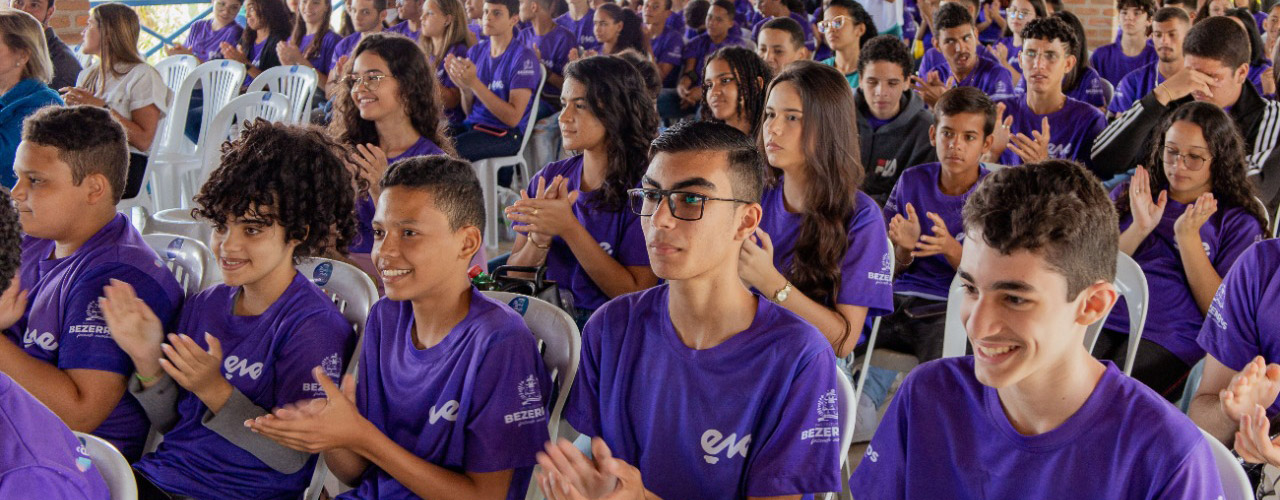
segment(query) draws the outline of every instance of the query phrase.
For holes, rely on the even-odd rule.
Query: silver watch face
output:
[[[775,302],[780,302],[784,301],[788,298],[790,291],[790,287],[785,287],[778,291],[775,295]]]

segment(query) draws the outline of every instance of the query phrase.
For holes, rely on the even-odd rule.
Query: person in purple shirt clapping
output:
[[[434,69],[437,81],[440,101],[450,129],[460,129],[466,113],[462,110],[460,89],[450,80],[444,64],[447,56],[464,57],[472,44],[471,34],[466,25],[465,7],[460,0],[427,0],[424,5],[422,26],[419,43],[427,58],[428,64]]]
[[[326,377],[339,378],[356,343],[354,331],[327,294],[294,267],[299,258],[320,255],[354,237],[352,175],[338,155],[342,148],[320,131],[258,121],[249,123],[240,137],[224,146],[221,163],[195,197],[195,215],[215,226],[210,246],[224,280],[187,300],[176,329],[168,329],[137,298],[134,287],[120,281],[105,287],[101,306],[113,339],[135,364],[137,373],[128,390],[141,403],[155,429],[163,433],[163,442],[134,465],[142,500],[179,496],[201,498],[273,499],[299,495],[307,486],[315,461],[314,455],[291,450],[246,429],[242,422],[299,400],[324,396],[313,382],[312,369],[320,364]]]
[[[762,220],[763,156],[756,143],[728,125],[705,122],[684,122],[668,129],[653,142],[652,157],[641,188],[630,190],[632,209],[640,216],[654,273],[667,284],[616,298],[597,311],[583,330],[582,358],[565,410],[566,421],[585,435],[593,436],[595,464],[569,442],[548,443],[539,458],[541,490],[557,500],[575,492],[592,499],[610,495],[617,488],[645,488],[662,498],[732,499],[800,496],[840,489],[840,397],[833,346],[810,322],[749,289],[741,280],[740,252]],[[626,464],[608,461],[613,456]]]
[[[964,248],[958,271],[964,291],[959,314],[975,355],[938,360],[918,366],[903,382],[849,483],[854,498],[897,498],[1174,499],[1197,500],[1223,498],[1223,489],[1210,447],[1194,424],[1156,393],[1120,371],[1112,362],[1093,359],[1082,343],[1088,325],[1103,318],[1116,302],[1117,218],[1104,189],[1093,175],[1072,161],[1051,160],[993,172],[964,206]]]
[[[316,376],[327,398],[295,405],[245,423],[261,434],[299,451],[322,452],[327,466],[339,480],[356,487],[338,499],[524,499],[538,448],[548,439],[547,405],[551,400],[551,383],[538,351],[538,343],[518,313],[473,289],[466,273],[470,260],[480,248],[485,216],[480,184],[470,163],[437,154],[393,163],[381,183],[381,196],[374,222],[377,240],[374,253],[387,295],[370,310],[358,367],[358,380],[346,376],[341,390],[317,369]]]
[[[565,148],[583,154],[546,165],[519,200],[505,211],[519,233],[508,263],[523,266],[547,266],[547,275],[573,294],[577,323],[582,326],[592,313],[611,298],[652,287],[658,282],[651,269],[638,218],[628,207],[627,190],[637,187],[647,163],[649,145],[659,129],[656,110],[641,75],[628,63],[616,57],[594,56],[571,63],[565,68],[566,78],[559,121]]]
[[[319,79],[317,87],[321,89],[325,88],[329,80],[333,52],[341,37],[332,30],[329,20],[332,12],[331,5],[325,0],[301,0],[300,13],[295,17],[293,27],[289,39],[278,43],[276,51],[282,65],[301,65],[315,69]]]
[[[222,58],[221,42],[236,44],[240,40],[243,29],[236,21],[236,17],[241,10],[242,2],[238,0],[213,0],[211,8],[213,16],[209,19],[200,20],[193,23],[188,33],[185,43],[175,43],[166,50],[168,56],[185,54],[195,56],[199,62]]]
[[[924,79],[912,75],[913,87],[931,107],[943,93],[952,87],[963,86],[977,87],[994,100],[1011,97],[1014,89],[1010,73],[992,58],[979,55],[976,29],[968,10],[958,3],[942,4],[938,10],[933,23],[935,34],[932,41],[945,59],[946,63],[929,72]]]

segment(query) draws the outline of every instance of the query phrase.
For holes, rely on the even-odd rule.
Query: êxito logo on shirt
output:
[[[724,437],[722,433],[715,429],[708,429],[701,437],[701,445],[704,452],[704,460],[710,464],[717,464],[720,459],[716,455],[723,451],[728,450],[725,458],[732,459],[736,454],[744,458],[747,456],[752,435],[747,434],[738,440],[736,433]]]
[[[450,422],[455,422],[457,419],[457,415],[459,408],[459,404],[457,400],[449,400],[439,407],[433,406],[429,411],[429,424],[434,425],[438,420],[442,418]]]

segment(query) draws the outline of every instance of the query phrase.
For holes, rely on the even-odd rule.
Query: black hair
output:
[[[614,53],[604,55],[613,55],[628,49],[635,50],[647,55],[651,52],[649,39],[644,27],[644,23],[640,16],[630,9],[625,9],[613,3],[607,3],[596,10],[596,17],[604,13],[615,22],[621,23],[622,27],[614,47]]]
[[[662,83],[657,65],[649,58],[645,55],[633,50],[625,50],[614,55],[614,57],[624,60],[633,66],[642,78],[650,97],[655,103],[659,97],[662,89]]]
[[[732,187],[733,196],[739,199],[757,203],[761,200],[764,184],[765,160],[754,140],[731,126],[721,123],[698,121],[683,121],[667,129],[652,142],[650,149],[650,161],[660,153],[674,154],[690,152],[721,152],[726,154]]]
[[[484,0],[484,3],[496,4],[505,6],[508,11],[508,16],[513,17],[518,17],[519,13],[519,0]]]
[[[1055,13],[1063,12],[1067,12],[1065,4],[1062,0],[1045,0],[1046,8],[1052,8]]]
[[[21,262],[21,246],[23,237],[17,211],[7,190],[0,189],[0,286],[7,288],[13,278],[17,277]]]
[[[1073,13],[1066,11],[1060,11],[1049,17],[1058,19],[1067,24],[1074,32],[1076,42],[1071,49],[1076,58],[1076,63],[1072,70],[1065,75],[1063,81],[1063,92],[1069,92],[1075,90],[1082,81],[1084,75],[1091,67],[1087,51],[1088,44],[1084,27],[1079,18]]]
[[[1033,19],[1025,26],[1020,35],[1025,42],[1032,39],[1051,42],[1060,41],[1066,48],[1066,55],[1075,55],[1075,48],[1079,43],[1072,28],[1058,16]]]
[[[90,174],[100,174],[106,178],[112,190],[114,202],[119,202],[124,192],[129,164],[129,153],[124,129],[105,108],[86,106],[46,106],[24,119],[21,141],[56,148],[59,159],[70,167],[73,183],[78,186]]]
[[[445,215],[453,231],[469,226],[478,228],[483,234],[485,223],[485,205],[479,180],[471,164],[465,160],[456,159],[443,155],[429,155],[412,157],[398,161],[389,166],[379,185],[383,191],[394,187],[403,187],[420,190],[430,194],[435,207]]]
[[[197,207],[191,211],[195,217],[207,220],[220,227],[241,217],[282,225],[286,240],[300,241],[293,254],[294,263],[304,257],[324,255],[329,249],[345,249],[356,233],[353,175],[339,155],[342,147],[318,128],[279,124],[258,119],[245,126],[239,137],[221,144],[221,161],[194,199]]]
[[[877,27],[874,20],[861,4],[853,0],[830,0],[827,5],[827,9],[837,7],[845,9],[849,14],[853,21],[864,26],[864,31],[859,40],[859,46],[865,45],[870,39],[878,35]]]
[[[1265,45],[1257,28],[1256,21],[1249,9],[1245,8],[1234,8],[1226,10],[1225,15],[1240,20],[1245,30],[1250,41],[1250,65],[1257,66],[1267,63],[1267,56],[1265,53]]]
[[[705,29],[705,19],[711,4],[706,0],[691,0],[685,4],[683,12],[683,17],[688,28],[701,32]]]
[[[604,174],[604,183],[592,198],[591,204],[602,210],[615,212],[627,209],[627,190],[639,185],[648,163],[648,147],[656,135],[660,121],[656,107],[643,78],[630,63],[618,57],[596,56],[574,61],[564,67],[564,77],[580,83],[585,87],[585,101],[590,111],[602,124],[606,132],[605,140],[608,159]]]
[[[267,25],[269,33],[280,41],[288,40],[293,25],[293,15],[283,0],[244,0],[245,9],[252,3],[256,8],[258,17]],[[242,51],[249,52],[257,42],[257,31],[246,26],[241,35],[240,43]],[[263,47],[263,51],[270,51],[274,52],[276,47]]]
[[[761,28],[761,32],[766,29],[770,29],[782,31],[788,34],[791,42],[795,48],[805,48],[805,34],[801,25],[796,21],[789,17],[776,17],[765,22]]]
[[[947,3],[939,7],[935,14],[933,25],[935,32],[935,37],[939,35],[941,31],[954,28],[974,25],[974,17],[970,14],[968,10],[958,3]]]
[[[891,35],[881,35],[873,38],[861,47],[858,63],[858,70],[860,74],[867,64],[877,61],[889,62],[902,67],[904,77],[912,75],[913,62],[907,48],[898,37]]]
[[[1215,60],[1223,65],[1234,69],[1251,61],[1251,45],[1248,36],[1238,28],[1236,21],[1220,16],[1214,16],[1200,20],[1190,28],[1183,43],[1184,56],[1188,55]]]
[[[1158,7],[1153,0],[1116,0],[1116,11],[1119,13],[1128,8],[1137,8],[1146,13],[1149,18],[1153,16]]]
[[[719,60],[727,63],[737,83],[738,101],[736,105],[737,112],[751,125],[748,135],[754,136],[758,132],[766,99],[766,87],[773,78],[773,72],[766,62],[754,51],[745,47],[728,46],[718,49],[705,59],[707,66],[712,61]],[[704,109],[709,109],[705,102],[709,97],[709,92],[703,92]],[[706,74],[706,78],[713,75]],[[711,112],[705,111],[708,116]]]
[[[942,117],[966,113],[980,114],[984,116],[984,136],[989,136],[994,132],[996,124],[996,107],[993,101],[982,91],[974,87],[959,86],[951,89],[942,94],[934,107],[935,120],[940,124]]]
[[[1048,15],[1045,5],[1044,0],[1027,0],[1032,6],[1036,19],[1047,17]],[[1003,36],[1008,37],[1013,35],[1011,28],[1007,24],[1003,32]]]
[[[1177,19],[1189,24],[1191,21],[1190,17],[1184,9],[1176,7],[1160,7],[1152,18],[1152,23],[1162,23]]]

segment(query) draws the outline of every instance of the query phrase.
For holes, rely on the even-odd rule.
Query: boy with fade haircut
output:
[[[576,35],[554,21],[555,0],[519,0],[519,17],[522,23],[527,23],[528,27],[521,29],[514,40],[532,51],[542,64],[546,75],[539,110],[535,110],[539,119],[552,114],[558,109],[560,91],[564,78],[563,73],[564,67],[569,61],[570,51],[577,47]]]
[[[1162,4],[1163,7],[1173,7],[1182,9],[1188,16],[1190,20],[1194,23],[1197,12],[1198,4],[1198,0],[1164,0]]]
[[[902,172],[908,167],[937,161],[935,149],[931,143],[930,127],[934,124],[933,114],[927,110],[921,97],[908,90],[912,61],[905,45],[896,36],[882,35],[872,39],[862,48],[859,59],[860,82],[855,94],[862,164],[867,171],[862,189],[880,204],[884,204]]]
[[[6,374],[0,371],[0,498],[25,498],[38,491],[43,500],[109,499],[107,486],[84,446],[59,418]],[[7,192],[0,190],[0,283],[16,282],[20,262],[22,237],[17,213]]]
[[[946,92],[933,109],[935,122],[928,130],[939,161],[905,169],[884,205],[883,212],[895,253],[894,313],[882,318],[878,347],[915,355],[922,362],[941,357],[946,303],[956,267],[960,261],[964,229],[961,212],[964,203],[988,172],[981,162],[982,155],[991,147],[996,120],[995,104],[975,87],[959,87]]]
[[[926,50],[920,60],[917,70],[917,75],[923,78],[928,76],[928,73],[939,67],[948,64],[941,51],[933,45],[934,32],[925,33],[924,45]],[[978,0],[941,0],[932,10],[934,16],[941,6],[951,3],[956,3],[966,8],[974,22],[976,33],[979,13],[982,10]],[[980,57],[989,59],[999,64],[1000,62],[996,53],[979,42],[973,51]],[[932,18],[928,21],[932,22]]]
[[[1118,88],[1125,75],[1137,68],[1156,62],[1157,56],[1152,40],[1148,38],[1151,28],[1152,17],[1156,11],[1156,3],[1152,0],[1116,0],[1116,15],[1119,20],[1121,35],[1118,40],[1095,49],[1090,57],[1090,64],[1102,77]]]
[[[750,33],[753,43],[758,43],[760,34],[766,23],[776,19],[791,19],[797,22],[801,27],[803,38],[803,46],[811,51],[816,47],[814,39],[813,28],[809,21],[809,15],[803,11],[803,6],[799,0],[754,0],[755,8],[754,12],[758,12],[757,20],[751,25]]]
[[[574,492],[588,498],[600,498],[639,484],[663,498],[733,499],[804,495],[839,490],[839,402],[835,361],[830,343],[814,327],[786,309],[747,289],[739,277],[739,251],[761,221],[764,160],[754,141],[726,124],[688,121],[671,128],[653,142],[650,165],[640,188],[631,190],[632,208],[640,215],[653,269],[664,285],[614,299],[597,311],[584,328],[582,361],[564,413],[575,429],[593,437],[595,464],[569,442],[549,443],[539,457],[542,491]],[[610,456],[639,470],[620,482],[616,469],[605,464]]]
[[[995,100],[1013,97],[1014,88],[1010,73],[995,60],[978,54],[978,38],[971,13],[959,4],[948,3],[941,6],[935,15],[933,23],[934,33],[933,44],[945,58],[945,63],[927,72],[924,79],[915,76],[911,77],[915,90],[920,93],[926,104],[932,106],[944,92],[951,88],[967,86],[978,88]]]
[[[244,423],[252,429],[293,449],[322,453],[327,466],[342,482],[356,486],[339,499],[431,499],[524,498],[538,449],[548,438],[546,405],[551,402],[550,379],[540,357],[536,340],[518,313],[473,289],[466,272],[473,255],[480,249],[485,207],[478,179],[469,163],[440,155],[410,158],[391,165],[381,181],[381,195],[374,221],[374,258],[387,293],[370,311],[358,367],[358,386],[348,375],[341,389],[317,370],[316,375],[327,399],[311,400]]]
[[[131,284],[164,325],[171,326],[184,296],[180,285],[125,216],[115,210],[124,188],[128,159],[124,129],[102,108],[79,106],[44,108],[26,120],[15,161],[18,182],[11,193],[24,233],[20,279],[12,282],[0,300],[0,325],[9,341],[0,341],[0,372],[4,372],[53,411],[73,430],[93,433],[113,443],[129,460],[139,458],[150,426],[139,402],[125,393],[126,383],[135,371],[130,359],[112,340],[98,301],[104,286],[115,280]]]
[[[1113,363],[1094,359],[1082,343],[1087,327],[1107,314],[1119,296],[1113,286],[1118,239],[1117,216],[1103,188],[1087,170],[1070,161],[1052,160],[1001,170],[988,177],[964,207],[965,247],[959,269],[964,295],[960,314],[976,355],[944,359],[919,366],[906,377],[849,483],[855,498],[1036,498],[1223,499],[1218,470],[1207,442],[1192,422],[1152,390],[1118,370]]]
[[[656,63],[662,88],[666,91],[673,93],[680,76],[678,70],[683,63],[684,35],[683,16],[672,11],[672,0],[648,0],[642,5],[641,14],[646,30],[651,42],[652,59]],[[673,20],[681,20],[678,24],[673,24]]]
[[[1069,159],[1087,163],[1095,137],[1106,127],[1106,119],[1102,112],[1089,104],[1067,96],[1063,91],[1063,78],[1078,62],[1075,55],[1078,41],[1071,26],[1056,16],[1031,20],[1022,30],[1023,47],[1018,56],[1027,86],[1025,95],[1002,100],[997,104],[997,122],[1002,125],[997,129],[990,152],[992,158],[998,158],[1003,165],[1016,165],[1052,159]]]
[[[756,39],[757,52],[775,74],[779,73],[784,67],[793,62],[810,59],[810,51],[805,44],[804,32],[800,23],[789,17],[781,17],[764,21],[760,26],[759,33]]]
[[[1250,174],[1269,213],[1273,213],[1280,202],[1280,156],[1275,154],[1275,146],[1280,137],[1280,102],[1264,100],[1247,80],[1250,56],[1250,41],[1231,18],[1219,16],[1205,19],[1190,28],[1183,43],[1183,68],[1155,87],[1125,112],[1117,116],[1095,140],[1091,157],[1097,174],[1104,179],[1134,169],[1153,146],[1150,141],[1153,129],[1163,122],[1163,118],[1180,105],[1193,100],[1208,102],[1224,109],[1236,124],[1245,142]]]
[[[1190,18],[1183,9],[1176,7],[1164,7],[1156,11],[1151,21],[1150,39],[1157,56],[1157,60],[1134,70],[1125,75],[1116,87],[1112,100],[1108,107],[1110,113],[1122,113],[1130,108],[1136,100],[1140,99],[1161,83],[1171,77],[1183,68],[1183,42],[1191,26]]]

